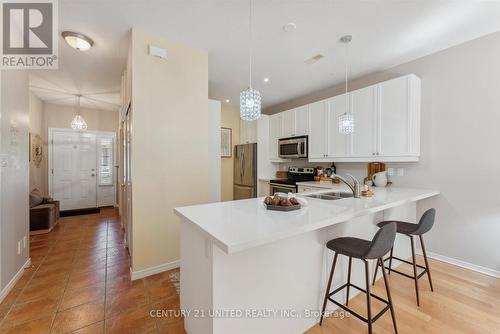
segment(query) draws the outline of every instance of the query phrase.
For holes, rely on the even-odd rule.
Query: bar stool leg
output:
[[[320,320],[319,324],[322,325],[322,321],[324,316],[325,311],[328,298],[328,294],[329,294],[333,276],[337,260],[338,254],[339,253],[335,253],[333,262],[328,282],[327,288],[325,294],[323,306]]]
[[[393,246],[390,251],[389,265],[388,274],[390,275],[392,267],[393,251]]]
[[[370,285],[369,274],[369,270],[368,261],[364,259],[365,267],[365,276],[366,288],[367,308],[368,332],[370,334],[372,334],[372,325],[371,304]]]
[[[419,306],[419,298],[418,279],[416,263],[415,249],[413,236],[410,235],[411,245],[412,254],[413,266],[414,277],[415,287],[416,292],[417,306]]]
[[[346,296],[346,300],[345,305],[348,306],[349,298],[350,283],[351,277],[351,273],[352,257],[349,257],[348,270],[347,287]]]
[[[391,294],[389,285],[387,277],[384,266],[383,265],[383,259],[381,258],[377,260],[381,263],[383,277],[385,286],[390,309],[392,319],[395,332],[397,334],[397,328],[395,314],[393,306]]]
[[[378,271],[378,269],[379,265],[380,265],[378,260],[377,260],[375,268],[375,271],[373,277],[372,284],[374,287],[376,279],[376,278]],[[382,260],[382,265],[383,267],[384,263]]]
[[[426,268],[431,290],[433,293],[433,287],[430,270],[426,253],[423,240],[422,235],[419,235],[420,242],[424,259]]]

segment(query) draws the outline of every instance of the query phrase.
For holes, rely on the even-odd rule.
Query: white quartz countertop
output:
[[[302,182],[297,182],[297,186],[302,186],[318,188],[332,189],[347,190],[349,189],[347,185],[342,182],[337,184],[335,183],[329,182],[309,181],[306,181]]]
[[[196,226],[209,237],[226,253],[230,254],[273,242],[350,220],[354,218],[438,195],[440,191],[423,189],[387,187],[389,188],[374,188],[375,196],[368,198],[347,198],[339,200],[329,201],[307,198],[308,205],[296,211],[284,212],[267,210],[263,202],[264,197],[175,208],[175,212]],[[314,193],[331,191],[331,189],[325,189]]]

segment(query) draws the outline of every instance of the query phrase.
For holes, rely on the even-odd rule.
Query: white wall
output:
[[[2,164],[0,168],[0,254],[0,269],[1,273],[0,282],[2,290],[9,287],[10,282],[23,267],[29,256],[29,173],[28,150],[29,112],[29,95],[28,72],[21,70],[1,70],[1,107],[0,124],[1,128],[0,149]],[[17,255],[17,243],[26,236],[27,243],[21,254]]]
[[[209,132],[208,145],[209,159],[210,163],[208,165],[208,176],[209,202],[219,202],[221,199],[221,102],[214,100],[208,100],[208,134]]]
[[[131,138],[132,180],[133,185],[132,196],[132,242],[133,246],[132,263],[133,276],[138,277],[154,267],[167,268],[179,259],[179,219],[173,211],[175,207],[209,202],[209,194],[207,178],[209,161],[208,148],[208,56],[205,51],[192,48],[134,28],[132,32],[131,46],[132,50],[132,134]],[[169,59],[165,60],[149,56],[147,51],[150,44],[167,49]]]
[[[499,145],[500,141],[500,32],[465,43],[379,73],[354,80],[349,86],[354,89],[409,73],[416,73],[422,80],[421,151],[420,163],[389,163],[387,167],[405,167],[405,176],[392,178],[396,186],[405,186],[438,189],[442,192],[440,196],[419,202],[418,209],[419,216],[430,207],[438,209],[435,227],[425,236],[427,251],[486,268],[489,272],[500,275],[500,259],[499,255],[500,235],[500,179],[499,175],[500,165]],[[366,176],[366,164],[338,163],[338,172],[350,171],[361,177]],[[272,110],[285,110],[312,99],[305,97]],[[330,88],[330,94],[325,90],[316,96],[332,96],[342,92],[342,85]]]

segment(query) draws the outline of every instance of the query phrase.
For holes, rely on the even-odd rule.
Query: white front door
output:
[[[60,201],[60,210],[70,210],[97,207],[96,158],[96,138],[95,134],[82,132],[66,131],[54,131],[52,137],[52,161],[53,177],[52,194],[55,199]]]

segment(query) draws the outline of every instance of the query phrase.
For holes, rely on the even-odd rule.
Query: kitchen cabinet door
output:
[[[296,136],[300,136],[307,135],[309,132],[309,109],[308,105],[307,105],[295,109],[295,128],[294,135]]]
[[[344,134],[339,133],[339,129],[338,120],[339,116],[345,113],[347,109],[346,108],[347,101],[346,100],[345,94],[343,94],[332,98],[328,100],[328,118],[327,141],[327,153],[329,158],[345,158],[348,154],[347,145],[348,141],[347,140],[348,136]]]
[[[240,144],[255,143],[257,142],[257,121],[248,121],[240,120]]]
[[[282,128],[283,130],[282,137],[291,137],[295,136],[295,111],[294,109],[282,112]]]
[[[354,133],[350,135],[350,157],[372,157],[376,155],[377,151],[376,152],[377,110],[377,86],[372,86],[350,92],[350,108],[351,112],[354,116]]]
[[[269,116],[269,160],[274,161],[280,160],[278,153],[278,139],[282,137],[282,121],[283,113],[280,113]]]
[[[378,85],[379,102],[380,108],[378,118],[378,145],[377,150],[380,156],[389,157],[406,156],[417,155],[415,142],[419,142],[419,131],[415,131],[416,125],[415,118],[419,105],[411,102],[416,94],[418,94],[419,80],[416,76],[406,76],[384,82]]]
[[[328,117],[327,108],[327,101],[320,101],[309,105],[309,159],[323,159],[327,157],[327,121]]]

